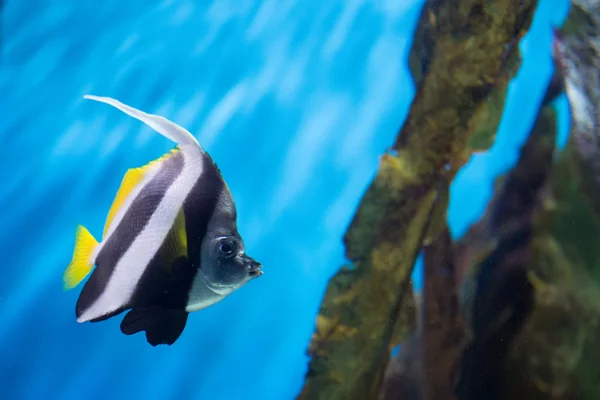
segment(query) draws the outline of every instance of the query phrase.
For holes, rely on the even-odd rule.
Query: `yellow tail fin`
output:
[[[90,273],[94,265],[93,261],[91,259],[92,254],[98,243],[96,240],[85,227],[79,226],[77,230],[75,246],[71,262],[65,271],[63,276],[64,286],[67,290],[75,287]]]

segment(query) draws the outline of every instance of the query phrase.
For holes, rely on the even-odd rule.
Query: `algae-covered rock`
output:
[[[570,138],[565,150],[556,160],[548,187],[545,207],[540,208],[537,216],[535,241],[536,251],[531,267],[531,278],[536,288],[536,307],[514,352],[514,363],[525,365],[531,381],[531,390],[539,399],[600,399],[600,393],[600,255],[600,118],[598,112],[600,94],[600,1],[574,1],[565,26],[558,34],[555,47],[559,69],[564,77],[564,83],[572,114]]]
[[[420,337],[416,334],[411,334],[403,341],[401,349],[396,357],[391,360],[384,375],[382,384],[379,395],[379,400],[393,400],[397,399],[408,400],[417,400],[421,399],[422,376],[422,360],[420,352]]]
[[[431,220],[444,217],[447,204],[445,193],[448,183],[474,150],[491,142],[501,111],[495,109],[503,100],[508,82],[518,61],[518,43],[530,24],[535,4],[533,0],[430,0],[425,5],[417,30],[411,58],[411,65],[418,87],[409,114],[394,146],[398,156],[386,155],[382,157],[379,171],[364,197],[345,237],[346,253],[352,265],[341,270],[331,280],[316,321],[316,329],[309,347],[311,358],[305,384],[299,399],[377,399],[391,349],[403,334],[403,328],[413,322],[407,321],[406,300],[411,298],[410,277],[414,263],[425,238],[431,243],[435,243],[440,232],[444,232],[444,224]]]
[[[527,141],[522,149],[518,163],[497,186],[497,191],[482,220],[473,228],[481,238],[477,241],[468,241],[471,236],[466,235],[456,259],[472,268],[470,277],[476,282],[466,312],[469,316],[471,336],[461,361],[460,378],[456,387],[459,400],[500,399],[526,399],[519,393],[510,392],[513,383],[507,382],[506,372],[515,339],[521,332],[534,306],[534,288],[529,277],[532,260],[535,256],[535,215],[542,203],[546,183],[551,172],[556,136],[556,117],[551,105],[544,105],[540,111]]]
[[[502,208],[492,203],[483,219],[472,231],[489,234],[476,244],[468,234],[462,241],[463,263],[471,264],[473,276],[480,280],[486,265],[474,261],[475,247],[496,249],[510,240],[510,236],[501,231],[523,225],[529,225],[527,235],[522,235],[514,242],[521,248],[519,269],[526,271],[526,278],[495,294],[484,286],[473,297],[473,328],[479,319],[494,316],[490,311],[476,312],[488,299],[510,306],[511,312],[505,312],[502,324],[495,324],[494,335],[508,322],[507,315],[519,315],[519,320],[510,336],[502,338],[502,348],[481,349],[479,359],[464,362],[465,380],[461,382],[465,391],[460,398],[512,399],[583,400],[600,399],[600,273],[600,137],[598,107],[600,96],[600,7],[598,1],[574,1],[566,23],[555,42],[555,57],[559,66],[551,87],[555,92],[561,79],[569,101],[572,116],[570,138],[564,151],[553,153],[552,165],[542,149],[550,149],[550,137],[534,146],[540,157],[526,162],[528,153],[525,148],[518,164],[528,168],[516,167],[509,176],[519,176],[523,183],[513,198],[518,198],[528,191],[531,196],[528,214],[519,211],[518,201],[510,201]],[[536,130],[550,132],[556,118],[548,101],[554,96],[548,95],[528,144],[534,139]],[[532,307],[509,305],[517,286],[527,287],[533,298]],[[495,198],[506,197],[506,185],[499,185]],[[483,381],[485,385],[479,384],[478,397],[473,395],[474,383]],[[478,336],[475,331],[471,346],[476,346]],[[504,362],[498,365],[498,354],[502,355]],[[536,177],[535,171],[545,172]]]
[[[420,310],[418,331],[421,357],[421,374],[419,378],[422,384],[420,393],[421,399],[442,400],[449,400],[456,399],[454,388],[462,350],[465,344],[466,338],[464,319],[460,313],[456,264],[453,245],[448,227],[444,226],[436,236],[424,248],[424,283]]]

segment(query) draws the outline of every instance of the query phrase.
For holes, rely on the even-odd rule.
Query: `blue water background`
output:
[[[0,397],[8,399],[130,399],[291,399],[301,389],[308,359],[305,352],[327,281],[345,261],[341,238],[386,148],[391,144],[406,115],[415,91],[405,62],[422,1],[311,0],[129,1],[6,0],[1,16],[0,103],[0,137],[2,185],[0,189],[0,251],[2,266],[0,285]],[[83,224],[99,238],[108,209],[126,168],[139,166],[169,150],[173,144],[136,121],[105,105],[81,99],[85,93],[111,96],[141,109],[166,116],[191,130],[218,163],[237,201],[239,227],[250,255],[263,262],[266,274],[215,306],[192,315],[180,340],[172,347],[151,348],[141,334],[129,338],[119,332],[119,318],[96,324],[76,324],[74,307],[80,288],[64,293],[61,278],[72,252],[76,224]],[[526,61],[510,89],[506,112],[494,148],[469,162],[452,186],[449,220],[455,237],[480,215],[491,193],[493,178],[514,163],[550,76],[550,24],[560,24],[567,11],[567,0],[541,0],[531,32],[521,45]],[[556,103],[561,110],[563,139],[567,130],[565,98]]]

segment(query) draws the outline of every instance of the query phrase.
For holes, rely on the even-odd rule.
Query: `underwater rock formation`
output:
[[[600,398],[599,364],[600,360],[600,338],[598,334],[600,318],[600,247],[597,243],[600,236],[600,123],[597,109],[600,98],[600,1],[574,1],[565,25],[556,35],[554,54],[557,68],[534,127],[517,165],[501,182],[485,216],[459,244],[464,269],[471,269],[470,277],[477,282],[466,312],[472,311],[473,336],[462,360],[462,375],[458,387],[460,400],[479,399],[572,399],[591,400]],[[555,150],[556,118],[551,101],[564,87],[572,114],[570,137],[563,151]],[[492,291],[485,281],[486,269],[494,274]],[[473,254],[488,254],[481,263]],[[487,327],[484,334],[477,332],[477,325]],[[500,252],[503,256],[495,259],[496,268],[490,260]]]
[[[535,3],[525,1],[429,0],[423,9],[409,61],[418,89],[409,114],[395,144],[396,155],[383,155],[380,169],[364,197],[344,239],[350,264],[332,278],[324,299],[309,350],[312,359],[300,399],[372,399],[541,400],[600,399],[600,244],[600,115],[600,0],[574,0],[564,27],[555,33],[554,56],[557,68],[516,166],[497,181],[494,195],[484,215],[457,244],[452,242],[445,221],[449,182],[473,151],[491,145],[500,118],[508,81],[518,65],[518,42],[529,25]],[[557,118],[553,100],[565,91],[572,115],[570,136],[564,151],[556,148]],[[416,258],[423,249],[425,282],[422,295],[415,299],[408,283]],[[390,350],[400,343],[400,354],[390,360]]]
[[[448,184],[474,151],[491,144],[499,121],[508,83],[519,62],[518,43],[530,25],[535,5],[532,0],[429,0],[423,8],[410,58],[411,67],[417,86],[417,92],[406,120],[393,147],[397,155],[387,154],[382,157],[379,171],[364,196],[344,240],[351,265],[343,267],[331,280],[316,321],[316,329],[308,350],[311,357],[305,385],[298,399],[377,399],[385,377],[390,378],[387,368],[391,349],[405,339],[415,326],[410,277],[416,259],[424,243],[428,243],[427,260],[447,259],[449,239],[445,225]],[[424,366],[426,379],[437,383],[434,390],[446,390],[450,386],[445,376],[455,370],[462,338],[462,328],[455,313],[453,328],[447,332],[431,324],[422,327],[431,340],[450,340],[456,350],[448,353],[449,361],[440,368]],[[429,398],[452,398],[453,394],[444,395],[430,391]],[[388,378],[384,386],[393,398],[394,392]],[[430,312],[439,312],[439,307],[424,307]],[[432,272],[440,266],[431,265]]]
[[[463,311],[469,322],[469,337],[461,357],[459,377],[456,388],[458,400],[488,399],[492,400],[517,398],[518,393],[507,394],[506,388],[511,386],[506,380],[507,361],[513,349],[515,339],[521,332],[534,307],[534,286],[528,277],[535,252],[535,216],[543,202],[545,185],[551,170],[556,138],[556,112],[547,104],[542,107],[527,141],[522,149],[518,163],[499,183],[494,197],[481,221],[474,226],[455,251],[455,261],[468,273],[467,277],[473,281],[472,292],[468,294]],[[471,240],[475,234],[479,240]]]
[[[564,77],[564,85],[572,114],[570,137],[565,149],[557,155],[535,217],[533,244],[534,248],[533,258],[530,264],[530,279],[535,288],[535,308],[521,335],[511,352],[511,371],[515,391],[528,392],[528,398],[543,399],[600,399],[600,334],[600,245],[600,123],[598,111],[600,96],[600,1],[573,1],[566,23],[555,40],[555,56],[558,66],[558,73]],[[515,366],[520,366],[520,373],[516,373]]]

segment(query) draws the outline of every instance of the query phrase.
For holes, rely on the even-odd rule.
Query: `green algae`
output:
[[[412,52],[410,59],[418,89],[407,118],[394,145],[398,156],[384,155],[377,175],[365,194],[345,237],[347,257],[352,263],[352,268],[343,268],[331,279],[316,321],[316,329],[309,347],[311,359],[305,385],[298,399],[377,399],[389,359],[389,351],[403,333],[401,327],[407,318],[406,305],[411,303],[410,277],[415,260],[426,236],[433,244],[445,225],[438,221],[446,215],[434,206],[435,199],[441,199],[442,209],[446,209],[447,197],[437,195],[446,192],[448,183],[473,152],[492,142],[501,111],[496,109],[497,104],[503,103],[508,82],[518,61],[518,43],[529,26],[535,2],[515,0],[477,1],[432,1],[425,5],[417,30],[414,49],[419,46],[427,46]],[[432,211],[437,221],[431,221]]]
[[[494,196],[483,217],[460,241],[452,244],[445,221],[448,183],[473,152],[486,149],[493,143],[506,96],[507,84],[519,65],[518,44],[529,26],[536,2],[488,0],[441,1],[429,0],[422,11],[408,62],[418,89],[407,118],[393,147],[399,156],[383,155],[377,176],[369,187],[345,236],[346,253],[353,267],[343,268],[330,280],[309,349],[311,359],[301,399],[446,399],[583,400],[600,398],[600,258],[600,123],[596,109],[600,102],[599,49],[600,3],[576,0],[554,46],[559,67],[516,166],[496,182]],[[551,100],[565,89],[573,115],[570,139],[564,151],[556,150],[556,113]],[[424,249],[425,284],[422,296],[415,300],[408,284],[417,253]],[[390,362],[389,349],[402,342],[402,353]]]

